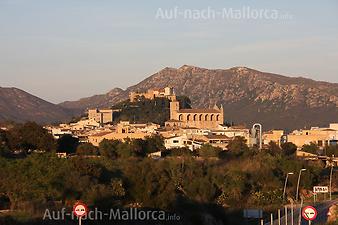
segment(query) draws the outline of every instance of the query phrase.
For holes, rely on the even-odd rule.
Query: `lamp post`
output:
[[[301,169],[299,172],[298,180],[297,184],[296,195],[296,203],[298,201],[299,189],[300,181],[301,173],[304,171],[306,171],[306,169]]]
[[[287,173],[284,185],[283,196],[283,202],[285,200],[285,196],[287,184],[288,178],[289,175],[293,175],[295,173],[291,172],[288,172],[290,173]]]

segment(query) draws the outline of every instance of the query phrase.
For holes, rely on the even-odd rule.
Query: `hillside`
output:
[[[118,103],[111,108],[115,109],[119,109],[120,111],[114,113],[114,121],[116,122],[129,120],[128,121],[132,122],[141,123],[146,123],[150,122],[160,124],[164,127],[165,121],[169,120],[170,114],[169,105],[170,103],[168,99],[164,98],[156,98],[152,100],[146,99],[141,99],[135,102],[131,102],[128,100],[123,101]],[[184,108],[190,108],[190,99],[184,96],[177,96],[177,100],[181,103],[179,104]]]
[[[61,107],[34,96],[26,92],[16,88],[4,88],[0,87],[0,121],[13,121],[18,122],[31,121],[35,121],[41,123],[47,123],[66,120],[71,119],[71,115],[70,110],[66,110]]]
[[[206,107],[211,106],[216,103],[223,104],[225,111],[225,118],[230,122],[251,125],[255,122],[261,122],[265,129],[279,128],[288,129],[301,128],[305,126],[323,126],[329,123],[338,121],[338,84],[316,81],[309,79],[297,77],[297,78],[262,72],[248,68],[242,67],[236,67],[228,69],[207,69],[185,65],[177,69],[175,68],[165,68],[139,83],[124,90],[120,89],[114,89],[106,94],[85,98],[78,101],[61,103],[60,105],[64,107],[81,111],[89,107],[105,107],[110,106],[120,101],[127,99],[129,91],[144,91],[150,88],[162,88],[168,86],[175,86],[176,94],[189,96],[192,102],[193,107]]]

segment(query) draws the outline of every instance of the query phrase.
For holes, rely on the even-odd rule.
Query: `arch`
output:
[[[209,116],[210,115],[206,114],[204,119],[206,120],[204,121],[208,121]]]
[[[197,119],[197,114],[194,114],[193,119],[193,121],[196,121]]]
[[[214,114],[211,114],[210,119],[212,122],[214,118]]]
[[[181,114],[179,114],[179,121],[182,121],[183,119],[183,115]]]
[[[191,115],[189,113],[187,116],[187,121],[190,121],[191,117]]]
[[[216,117],[216,121],[217,121],[221,120],[219,119],[220,115],[217,115]]]
[[[204,115],[200,114],[199,117],[199,121],[202,121],[202,116]]]

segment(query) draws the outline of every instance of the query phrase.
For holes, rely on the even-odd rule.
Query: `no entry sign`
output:
[[[85,216],[88,212],[88,207],[83,203],[80,202],[76,203],[73,207],[73,211],[74,215],[78,216],[76,217],[81,217]]]
[[[314,207],[310,206],[307,206],[303,208],[302,213],[303,218],[309,221],[312,221],[316,219],[317,215],[317,211]]]

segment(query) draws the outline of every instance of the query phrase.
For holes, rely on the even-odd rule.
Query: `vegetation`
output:
[[[324,154],[330,157],[333,155],[336,156],[338,156],[338,145],[329,145],[331,146],[326,146],[324,149]]]
[[[169,119],[170,110],[169,109],[169,100],[165,98],[156,98],[153,100],[145,99],[144,97],[140,97],[137,101],[133,102],[129,102],[129,100],[124,101],[117,104],[112,107],[115,109],[121,109],[121,111],[114,113],[114,122],[123,121],[127,121],[139,123],[146,123],[151,122],[156,123],[162,125]],[[185,96],[177,96],[177,99],[180,103],[181,108],[191,108],[191,103],[189,98]]]
[[[4,134],[2,134],[2,140],[10,149],[15,150],[21,150],[25,153],[33,150],[52,151],[56,149],[55,142],[53,136],[47,132],[44,128],[33,122],[28,122],[24,124],[17,124],[7,132]]]
[[[301,181],[301,195],[307,196],[306,190],[310,190],[313,185],[327,183],[329,171],[324,164],[317,162],[309,162],[297,159],[294,154],[295,146],[289,142],[280,146],[270,142],[267,150],[259,151],[246,145],[246,140],[238,137],[229,143],[229,151],[224,151],[207,144],[193,152],[186,148],[172,149],[168,152],[163,145],[163,139],[159,136],[152,136],[145,139],[127,140],[123,142],[114,140],[105,140],[100,143],[99,148],[87,143],[79,144],[78,139],[65,135],[55,142],[44,144],[44,138],[49,139],[48,133],[40,133],[41,137],[33,138],[29,145],[46,150],[42,152],[28,152],[23,158],[13,158],[13,146],[20,146],[25,150],[27,145],[10,145],[9,130],[0,134],[1,153],[0,160],[0,209],[11,209],[18,213],[26,213],[28,220],[28,224],[33,224],[31,220],[36,217],[40,218],[46,208],[70,208],[76,200],[81,200],[87,203],[91,208],[98,207],[102,209],[137,206],[143,209],[160,209],[180,215],[182,219],[181,224],[201,224],[206,217],[221,221],[225,224],[235,225],[244,223],[239,215],[235,221],[230,219],[244,208],[262,208],[266,210],[279,207],[283,204],[282,196],[285,174],[289,172],[297,173],[301,168],[307,168]],[[286,192],[289,199],[293,198],[297,181],[297,176],[290,176]],[[62,159],[57,157],[54,150],[67,150],[71,152],[76,152],[78,156]],[[168,157],[157,160],[146,157],[150,152],[161,151]],[[21,124],[21,131],[16,131],[11,134],[25,134],[26,126]],[[17,216],[8,218],[12,224],[16,224]],[[338,177],[334,175],[332,184],[338,184]],[[5,224],[2,219],[0,215],[0,224]],[[18,140],[18,137],[12,136],[12,140]],[[82,157],[90,155],[95,157]],[[37,132],[42,132],[37,127]]]
[[[312,143],[311,144],[305,145],[302,147],[302,151],[303,151],[313,154],[318,154],[319,148],[316,144]]]

